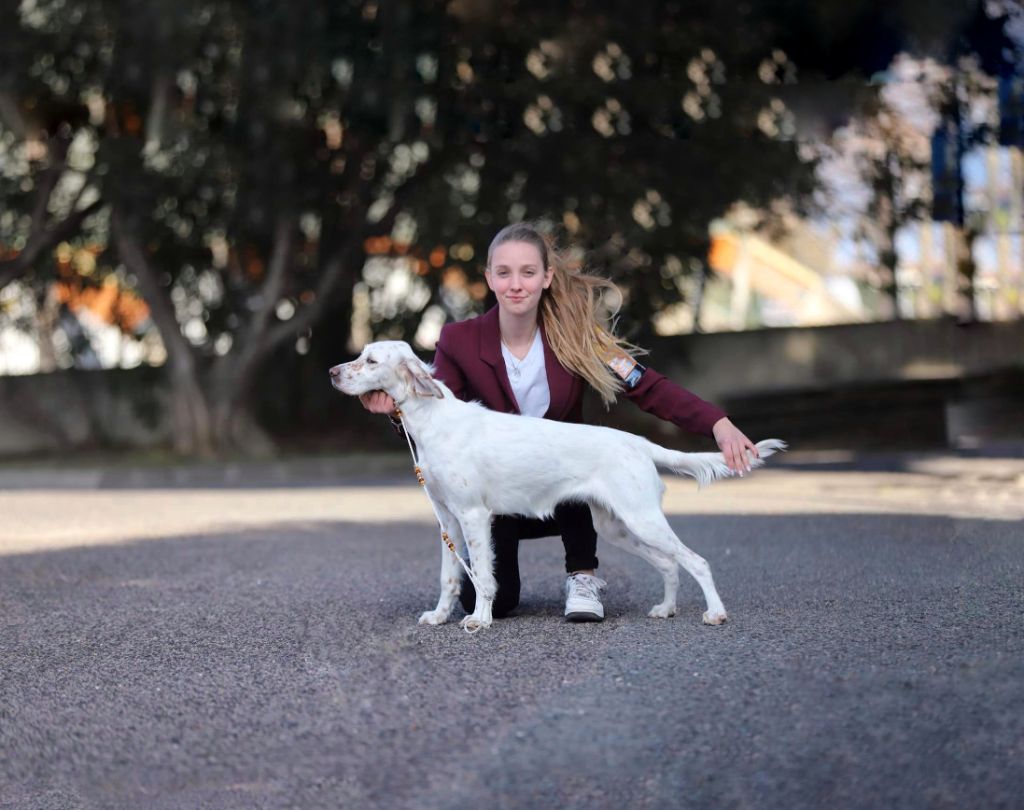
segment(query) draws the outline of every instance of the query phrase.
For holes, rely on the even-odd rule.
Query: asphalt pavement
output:
[[[704,627],[699,588],[684,574],[677,617],[658,621],[644,615],[660,597],[660,579],[648,565],[607,545],[599,547],[608,618],[603,624],[569,625],[562,622],[562,560],[557,539],[523,541],[523,599],[518,613],[471,637],[457,626],[419,627],[415,617],[435,602],[440,547],[426,501],[407,473],[357,464],[345,476],[323,467],[259,474],[252,470],[136,475],[124,470],[35,471],[32,480],[9,470],[0,499],[0,808],[655,808],[872,808],[1021,807],[1024,778],[1024,460],[924,455],[882,465],[813,458],[697,492],[692,482],[670,481],[665,507],[681,539],[708,559],[731,620],[722,627]]]

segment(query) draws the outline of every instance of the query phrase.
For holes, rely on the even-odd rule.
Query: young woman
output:
[[[488,251],[486,282],[497,298],[497,305],[479,317],[443,327],[434,358],[435,375],[463,400],[478,400],[491,409],[570,422],[581,422],[584,385],[591,385],[607,405],[620,393],[643,409],[690,432],[714,437],[731,469],[740,474],[747,470],[745,450],[758,455],[755,445],[716,407],[638,363],[627,351],[633,349],[598,321],[598,302],[605,290],[617,290],[610,281],[572,269],[550,241],[532,224],[510,224],[496,235]],[[495,516],[492,525],[497,592],[493,606],[494,618],[504,617],[519,604],[518,546],[520,539],[557,535],[563,538],[567,574],[565,617],[571,621],[601,621],[605,617],[599,593],[607,584],[597,576],[596,537],[588,505],[581,503],[562,503],[547,521],[511,515]],[[373,413],[392,414],[395,402],[381,391],[361,395],[363,405]],[[460,600],[467,613],[473,610],[476,597],[471,583],[464,579]]]

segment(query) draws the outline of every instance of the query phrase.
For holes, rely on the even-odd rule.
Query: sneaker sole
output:
[[[589,612],[573,612],[564,615],[567,622],[580,623],[594,623],[603,621],[605,617]]]

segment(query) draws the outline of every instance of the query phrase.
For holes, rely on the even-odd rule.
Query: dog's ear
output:
[[[428,368],[417,359],[409,359],[398,365],[397,370],[401,378],[409,387],[411,393],[417,396],[443,398],[443,391],[434,379],[430,376]]]

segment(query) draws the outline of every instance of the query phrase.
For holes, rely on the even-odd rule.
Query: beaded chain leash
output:
[[[403,434],[406,438],[414,464],[414,471],[418,482],[427,496],[441,531],[441,539],[443,543],[462,566],[478,594],[480,593],[479,586],[471,568],[458,553],[446,530],[443,522],[426,486],[425,478],[419,465],[419,461],[408,431],[402,421],[402,412],[397,406],[394,411],[394,416],[401,424]]]

